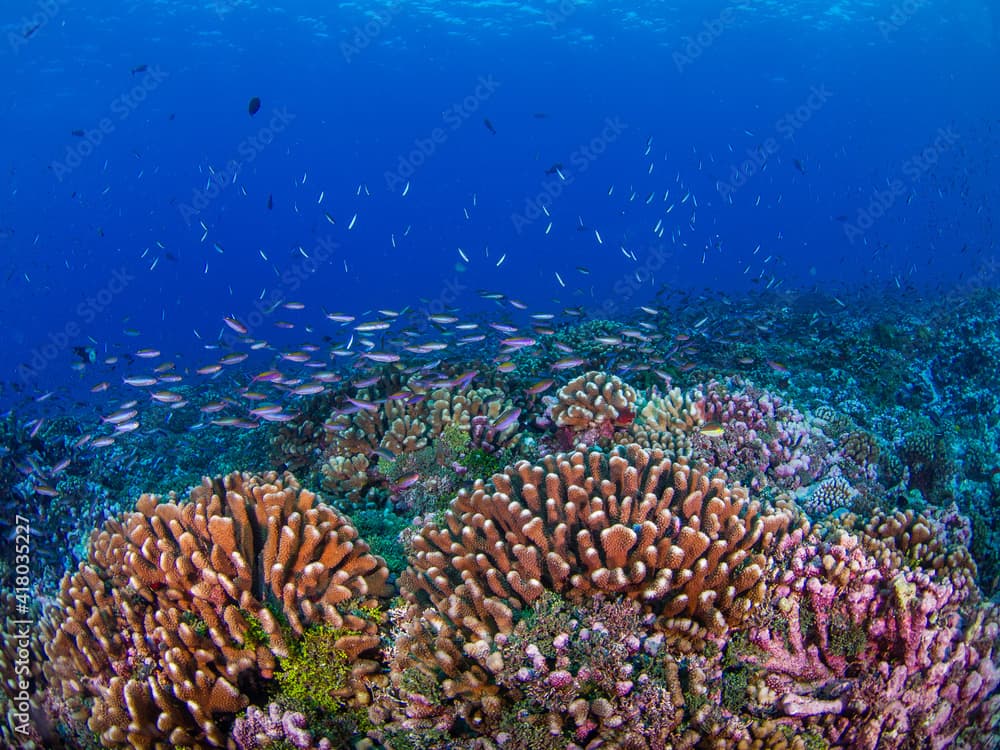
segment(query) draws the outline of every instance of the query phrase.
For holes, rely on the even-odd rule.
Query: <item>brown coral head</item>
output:
[[[168,743],[223,748],[227,740],[219,722],[247,706],[253,692],[274,674],[278,659],[289,656],[288,636],[301,636],[311,624],[325,624],[359,633],[352,658],[378,647],[377,625],[352,612],[352,608],[373,604],[388,592],[385,562],[372,555],[348,519],[299,486],[292,474],[255,476],[234,473],[194,488],[187,503],[143,494],[133,513],[109,521],[91,537],[88,561],[63,579],[58,612],[53,616],[58,630],[47,648],[51,681],[59,686],[64,700],[82,716],[89,714],[88,726],[106,746],[155,747]]]
[[[648,451],[632,444],[607,454],[578,452],[548,456],[537,466],[524,461],[493,477],[493,492],[480,480],[471,492],[459,493],[441,525],[430,523],[414,538],[412,565],[402,585],[412,602],[433,607],[459,624],[469,617],[483,621],[490,630],[501,633],[509,629],[512,613],[531,605],[547,590],[577,601],[599,594],[612,594],[638,599],[652,611],[667,618],[689,616],[717,630],[740,618],[763,596],[761,577],[766,561],[764,555],[788,529],[791,517],[781,512],[767,513],[740,488],[728,488],[722,475],[712,478],[682,461],[672,462],[659,450]]]

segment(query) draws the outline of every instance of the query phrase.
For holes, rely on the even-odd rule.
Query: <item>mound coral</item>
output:
[[[347,519],[299,486],[292,475],[267,474],[261,477],[235,473],[193,489],[188,503],[143,494],[132,513],[109,521],[91,536],[88,560],[62,582],[54,639],[47,645],[49,679],[60,686],[63,700],[91,729],[105,746],[156,748],[197,744],[203,747],[225,747],[229,721],[254,698],[310,626],[320,624],[342,629],[337,646],[352,663],[351,678],[341,689],[345,700],[367,701],[364,680],[377,666],[363,655],[379,646],[378,625],[351,609],[375,604],[387,591],[387,570],[382,560],[373,556]]]
[[[675,386],[661,395],[654,387],[640,408],[633,423],[628,427],[628,431],[616,437],[618,443],[634,442],[648,449],[657,447],[673,458],[690,457],[692,450],[691,437],[704,422],[700,406],[702,394],[697,390],[685,392]]]
[[[812,518],[819,518],[841,510],[850,510],[859,494],[852,486],[850,482],[841,475],[834,475],[820,482],[800,490],[800,497],[798,501],[803,510]]]
[[[324,489],[351,497],[359,497],[370,484],[374,470],[373,465],[365,454],[353,454],[348,456],[333,455],[326,459],[321,467],[322,480]]]
[[[661,627],[683,630],[701,626],[717,633],[741,622],[764,597],[765,554],[786,534],[793,519],[788,513],[766,510],[739,488],[730,490],[721,476],[711,479],[699,470],[634,445],[616,449],[609,457],[600,452],[551,455],[538,467],[524,461],[493,477],[494,492],[479,480],[471,492],[460,492],[441,524],[429,523],[412,540],[411,568],[401,577],[401,588],[409,604],[403,631],[397,640],[392,682],[406,704],[406,718],[448,728],[460,717],[479,731],[494,729],[506,697],[495,682],[504,662],[495,637],[512,632],[518,619],[546,593],[558,593],[571,602],[586,602],[598,595],[636,601]],[[439,687],[435,675],[446,676]]]
[[[878,467],[880,459],[881,450],[876,438],[870,433],[859,430],[855,430],[842,435],[839,440],[839,449],[841,454],[846,461],[846,469],[852,477],[874,481],[878,478]]]
[[[825,434],[834,439],[840,439],[847,433],[857,428],[852,419],[847,415],[827,404],[822,404],[813,409],[813,414],[816,421]]]
[[[602,439],[610,438],[615,431],[628,426],[635,419],[637,394],[635,390],[616,376],[597,371],[590,371],[569,382],[558,391],[556,403],[551,407],[551,417],[558,429],[560,442],[566,448],[572,448],[578,445],[593,445]]]
[[[956,466],[953,447],[945,434],[929,429],[919,429],[906,434],[897,446],[897,453],[907,471],[907,489],[920,491],[927,502],[940,504],[951,498],[953,492],[952,483]]]

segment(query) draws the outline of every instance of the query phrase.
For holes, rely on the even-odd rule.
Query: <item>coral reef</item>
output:
[[[773,621],[750,629],[750,642],[764,653],[747,658],[761,669],[757,676],[767,687],[770,707],[788,726],[814,730],[832,747],[912,748],[985,747],[1000,720],[1000,654],[997,650],[1000,633],[1000,608],[976,603],[975,590],[962,571],[957,577],[946,564],[931,572],[925,567],[900,564],[897,555],[907,555],[897,544],[911,535],[899,524],[883,525],[859,538],[840,532],[823,541],[813,536],[793,551],[788,567],[777,572],[769,586],[775,611]],[[876,548],[885,552],[877,558],[866,552]]]
[[[290,473],[280,478],[274,473],[258,477],[236,473],[195,487],[187,504],[143,494],[133,513],[110,521],[92,536],[88,561],[63,579],[58,608],[52,615],[57,631],[45,648],[50,660],[46,673],[78,720],[84,720],[105,746],[163,747],[195,744],[225,747],[228,723],[274,675],[279,659],[290,657],[295,637],[302,637],[312,623],[342,629],[336,645],[352,663],[351,678],[340,688],[345,699],[363,702],[369,697],[363,682],[378,666],[362,655],[379,646],[377,624],[352,612],[354,607],[376,605],[378,597],[387,594],[387,568],[368,549],[347,519],[300,487]]]
[[[631,425],[636,415],[636,391],[616,376],[597,371],[590,371],[569,382],[558,391],[558,398],[551,408],[551,418],[558,429],[559,441],[563,448],[570,449],[580,445],[591,446],[611,438],[615,431]]]
[[[492,324],[469,320],[455,340],[457,316],[385,311],[380,326],[417,314],[419,324],[364,338],[362,351],[331,350],[347,367],[311,360],[305,349],[286,359],[306,369],[264,372],[234,389],[223,377],[196,388],[157,370],[181,405],[132,403],[134,392],[104,383],[116,395],[102,414],[141,413],[141,429],[118,430],[113,416],[94,427],[61,414],[23,421],[10,414],[0,421],[0,500],[11,512],[0,523],[6,537],[22,512],[32,521],[31,580],[25,595],[20,563],[0,559],[0,745],[23,750],[113,747],[262,749],[531,750],[822,750],[1000,750],[1000,377],[1000,300],[993,290],[916,312],[918,297],[856,309],[850,299],[772,289],[747,301],[725,299],[696,311],[690,295],[639,310],[631,321],[585,320],[585,307],[565,309],[573,324],[539,312],[530,323],[502,318],[522,303],[493,299],[503,312]],[[270,451],[270,468],[299,470],[302,484],[288,474],[224,475]],[[288,408],[274,424],[245,414],[266,399]],[[308,490],[321,487],[337,496],[337,511]],[[189,499],[163,491],[195,485]]]
[[[440,525],[430,522],[412,539],[412,567],[401,577],[400,587],[408,602],[407,619],[396,642],[392,682],[407,705],[405,718],[426,720],[427,727],[450,728],[459,717],[478,731],[494,730],[506,697],[498,689],[496,675],[504,663],[495,636],[512,633],[516,619],[549,591],[579,603],[600,594],[635,600],[663,627],[683,631],[698,627],[720,633],[742,621],[764,597],[763,579],[767,552],[786,534],[793,519],[788,513],[764,509],[741,489],[730,490],[721,476],[713,479],[682,462],[673,463],[660,451],[647,452],[634,444],[610,454],[580,452],[547,457],[540,467],[523,462],[493,477],[493,493],[480,480],[472,492],[461,492]],[[423,692],[433,675],[446,675],[432,697]]]

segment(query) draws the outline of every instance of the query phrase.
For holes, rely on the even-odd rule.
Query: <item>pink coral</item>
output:
[[[499,451],[510,440],[507,431],[498,430],[488,417],[480,415],[472,418],[470,422],[470,434],[469,449],[479,449],[491,454]]]
[[[763,656],[752,658],[765,670],[767,687],[778,697],[773,707],[786,717],[811,717],[830,743],[851,748],[902,748],[918,737],[930,748],[950,747],[960,732],[990,721],[989,712],[997,710],[990,696],[1000,683],[996,651],[1000,625],[1000,609],[975,605],[976,593],[930,571],[878,562],[855,537],[845,534],[825,542],[814,536],[793,551],[788,567],[774,577],[772,595],[777,617],[750,630],[750,640]]]
[[[617,740],[627,747],[646,748],[662,746],[679,726],[683,714],[681,698],[641,669],[649,663],[648,654],[657,653],[660,637],[654,636],[651,616],[644,615],[636,602],[595,599],[582,607],[570,609],[553,597],[538,603],[530,627],[523,622],[513,633],[498,640],[502,666],[496,681],[531,702],[540,712],[524,719],[540,727],[561,727],[581,743]],[[513,729],[514,739],[522,739],[524,729]],[[646,643],[655,637],[656,645]]]
[[[306,720],[303,714],[283,709],[277,704],[271,703],[265,712],[255,706],[248,707],[245,715],[236,719],[231,732],[233,740],[239,750],[256,750],[267,747],[282,740],[300,750],[331,750],[332,746],[329,740],[323,739],[315,742],[306,727]]]
[[[721,435],[696,434],[692,440],[695,456],[721,469],[754,489],[773,484],[784,489],[793,489],[812,482],[822,474],[830,458],[829,442],[820,429],[812,424],[810,419],[772,394],[736,379],[725,382],[711,381],[703,389],[704,395],[699,405],[705,423],[721,425],[723,431]]]

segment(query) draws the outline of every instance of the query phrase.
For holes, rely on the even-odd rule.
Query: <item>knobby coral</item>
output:
[[[704,422],[700,406],[703,396],[698,389],[686,392],[675,386],[662,394],[653,388],[638,411],[635,420],[617,440],[621,443],[635,442],[647,449],[660,448],[673,457],[690,457],[692,450],[691,437]]]
[[[551,409],[552,420],[559,429],[559,438],[564,447],[571,448],[581,444],[592,445],[603,439],[610,438],[616,430],[626,427],[635,419],[637,394],[633,388],[616,376],[597,371],[591,371],[572,380],[559,390],[558,399]]]
[[[480,480],[471,492],[460,492],[441,524],[429,523],[413,538],[411,568],[401,577],[401,588],[410,605],[396,648],[392,682],[406,704],[405,718],[427,726],[450,727],[459,716],[480,732],[495,729],[504,701],[512,700],[498,689],[496,677],[504,667],[496,636],[511,633],[518,618],[549,591],[582,603],[598,595],[634,600],[662,627],[683,630],[696,626],[720,632],[741,622],[764,595],[765,554],[788,532],[792,515],[764,508],[741,488],[730,489],[721,475],[711,479],[700,470],[633,445],[616,449],[610,456],[598,452],[549,455],[539,467],[524,461],[493,477],[494,492]]]
[[[352,663],[352,679],[342,686],[345,695],[368,699],[363,681],[377,666],[363,655],[379,646],[377,624],[350,611],[352,606],[371,606],[386,592],[387,568],[368,549],[348,520],[298,485],[292,474],[255,476],[235,473],[193,489],[188,503],[143,494],[133,513],[109,521],[91,536],[88,560],[63,579],[58,609],[53,615],[57,630],[47,647],[49,679],[60,687],[63,701],[109,747],[165,748],[186,745],[225,747],[229,722],[273,676],[279,659],[288,657],[292,643],[314,624],[330,625],[345,632],[336,645]]]
[[[503,390],[495,388],[471,388],[466,381],[451,381],[445,386],[431,387],[412,378],[404,381],[394,380],[359,391],[355,402],[370,404],[366,409],[352,405],[336,412],[323,426],[331,434],[325,446],[321,470],[324,490],[358,501],[375,484],[386,477],[371,459],[375,454],[396,456],[418,452],[437,442],[448,428],[471,434],[476,432],[476,420],[492,423],[513,405]],[[492,429],[488,439],[496,446],[516,443],[520,438],[517,419],[499,429]],[[387,391],[389,384],[413,390]],[[480,425],[478,438],[482,439],[483,430]]]

